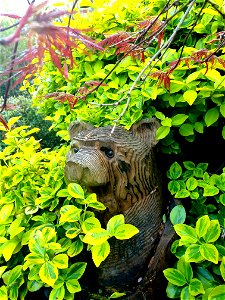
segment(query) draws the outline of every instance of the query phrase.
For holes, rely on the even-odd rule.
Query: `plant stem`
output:
[[[114,125],[112,129],[111,134],[113,133],[118,122],[125,113],[129,106],[131,99],[131,93],[136,85],[137,85],[137,83],[145,72],[146,70],[151,64],[162,52],[164,50],[163,54],[161,55],[164,55],[166,51],[169,47],[172,42],[188,14],[192,8],[196,1],[197,0],[193,0],[188,7],[186,11],[172,34],[167,42],[153,55],[151,59],[141,71],[136,78],[126,95],[127,97],[127,101],[125,106],[123,110],[118,117],[114,122]]]

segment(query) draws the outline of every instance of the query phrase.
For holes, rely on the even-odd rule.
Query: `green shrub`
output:
[[[183,49],[183,37],[187,35],[187,28],[193,26],[201,5],[197,3],[181,28],[176,40],[166,52],[162,59],[154,61],[154,65],[149,73],[142,75],[145,79],[144,83],[138,85],[132,90],[130,103],[125,113],[119,119],[119,124],[124,125],[127,129],[134,123],[143,118],[155,117],[160,120],[162,126],[157,133],[157,138],[162,140],[161,146],[164,153],[181,153],[182,144],[193,141],[200,136],[210,127],[216,128],[216,132],[221,138],[225,139],[225,127],[223,122],[225,115],[225,105],[223,99],[225,90],[224,83],[224,54],[220,53],[203,63],[205,57],[214,52],[218,44],[210,43],[216,31],[222,29],[224,24],[222,16],[210,5],[203,9],[202,15]],[[118,58],[115,47],[108,48],[103,52],[98,52],[85,54],[78,50],[74,50],[74,57],[76,61],[75,67],[69,71],[68,82],[51,62],[46,62],[41,73],[35,79],[31,87],[26,81],[24,85],[33,95],[34,104],[38,106],[48,116],[48,120],[52,121],[52,126],[63,139],[68,140],[67,127],[71,121],[76,119],[89,122],[97,126],[112,125],[126,107],[127,97],[123,98],[134,83],[139,73],[149,62],[152,56],[157,50],[157,40],[145,50],[145,57],[144,61],[128,56],[120,63],[105,81],[103,85],[84,99],[79,99],[88,83],[102,80],[113,68]],[[85,16],[77,14],[73,24],[77,28],[96,28],[88,33],[101,41],[107,35],[121,31],[134,32],[139,30],[138,23],[157,13],[154,6],[162,7],[165,1],[161,1],[156,5],[155,1],[138,2],[137,6],[127,1],[115,1],[109,4],[100,3],[103,7],[100,11],[93,3],[94,9]],[[45,95],[58,91],[79,96],[76,104],[72,110],[67,101],[62,103],[58,100],[53,99],[39,100]],[[179,12],[165,30],[165,40],[169,37],[182,17],[184,12]],[[172,68],[170,64],[178,59],[180,54],[182,59],[176,69],[170,74],[170,78],[166,77],[166,73]],[[161,16],[162,20],[174,13],[174,7]],[[63,24],[68,24],[66,17]],[[213,18],[214,26],[210,23]],[[119,105],[114,105],[119,101]]]
[[[47,118],[62,139],[68,141],[67,127],[72,120],[83,120],[98,126],[111,125],[118,119],[118,123],[128,128],[134,123],[143,118],[155,117],[162,122],[156,137],[161,140],[160,151],[164,153],[164,171],[171,160],[184,161],[184,170],[180,163],[173,163],[168,172],[169,183],[168,189],[172,197],[183,200],[181,204],[173,209],[170,216],[175,229],[180,238],[172,244],[172,252],[177,259],[175,266],[164,271],[165,275],[169,282],[167,289],[167,297],[182,299],[223,299],[225,291],[224,280],[224,220],[225,216],[224,205],[224,178],[225,170],[217,169],[211,162],[217,160],[218,165],[224,164],[225,114],[224,96],[225,92],[224,75],[224,44],[218,52],[218,44],[210,41],[217,39],[216,33],[224,30],[224,19],[218,8],[223,12],[222,0],[211,1],[201,10],[202,0],[197,0],[192,10],[181,27],[178,34],[162,58],[154,61],[154,66],[144,74],[144,84],[140,79],[132,91],[130,101],[127,103],[127,93],[142,70],[149,62],[158,49],[157,41],[145,49],[143,62],[128,55],[113,71],[99,88],[85,98],[81,98],[86,89],[91,89],[90,85],[100,81],[113,69],[118,58],[115,47],[109,47],[103,52],[94,52],[85,54],[79,50],[74,50],[75,67],[69,70],[67,81],[47,57],[42,71],[35,76],[32,86],[25,80],[24,85],[32,95],[34,104]],[[74,205],[72,211],[82,210],[82,205],[76,208],[75,201],[64,184],[62,168],[65,146],[54,152],[43,150],[35,154],[37,168],[34,176],[32,172],[26,177],[32,196],[26,197],[27,190],[21,190],[28,202],[27,214],[23,214],[23,221],[30,217],[27,231],[37,229],[37,237],[41,243],[43,236],[50,235],[50,240],[46,240],[46,249],[55,255],[63,255],[64,266],[71,245],[69,236],[63,237],[55,224],[59,221],[61,212],[66,214],[67,210],[60,211],[60,206]],[[100,42],[107,36],[122,30],[132,32],[138,31],[138,22],[157,14],[167,1],[113,1],[109,3],[102,0],[92,2],[93,10],[86,15],[77,13],[75,19],[70,23],[76,28],[95,28],[87,33]],[[39,285],[52,284],[52,277],[44,276],[42,271],[48,266],[52,268],[54,276],[58,272],[66,277],[67,268],[61,270],[51,256],[47,266],[41,258],[38,264],[37,256],[28,263],[28,267],[20,276],[27,276],[25,282],[32,280]],[[164,42],[168,40],[185,13],[181,10],[167,26],[164,35]],[[75,96],[74,100],[78,100],[74,107],[62,99],[49,99],[49,93],[64,92]],[[76,236],[78,229],[74,225],[66,226],[59,224],[64,235],[75,235],[75,241],[81,245],[83,241]],[[21,165],[29,165],[24,157],[13,157],[4,150],[2,155],[11,157],[8,163],[13,159],[13,168],[21,169]],[[16,200],[16,208],[20,207],[21,197],[15,194],[13,189],[3,192],[8,194],[7,205]],[[23,175],[17,169],[14,181],[9,175],[9,182],[21,188]],[[25,254],[28,262],[32,256],[33,246],[27,242]],[[63,283],[57,280],[55,284],[59,287],[59,291],[53,290],[53,294],[58,292],[62,298],[65,290]],[[160,16],[162,21],[171,16],[178,7],[174,7]],[[208,144],[212,148],[221,148],[221,155],[217,157],[215,152],[208,152]],[[198,149],[196,141],[207,141],[205,148]],[[58,254],[58,243],[64,249],[64,242],[69,245],[67,249]],[[181,59],[174,72],[170,70],[180,55]],[[5,148],[12,150],[18,144],[18,140]],[[47,230],[40,230],[36,227],[50,224]],[[217,137],[220,142],[214,146],[212,136]],[[64,18],[61,25],[68,26],[68,18]],[[22,260],[13,264],[11,269],[22,264]],[[185,0],[176,2],[178,6],[188,2]],[[29,215],[30,210],[34,212],[38,209],[34,217]],[[22,287],[24,279],[18,278],[18,282]],[[203,154],[207,158],[205,163],[201,163]],[[14,211],[14,207],[10,206],[5,208],[10,210]],[[16,245],[13,251],[17,251],[21,247]],[[196,160],[191,156],[199,154]],[[18,227],[26,227],[22,222]],[[6,291],[6,287],[2,287],[2,292]],[[72,290],[78,286],[77,281]],[[35,266],[32,273],[32,262]],[[209,129],[213,135],[208,135]],[[41,275],[38,267],[42,268]],[[105,237],[109,234],[104,231]],[[191,28],[191,33],[186,40]],[[186,43],[183,48],[184,39]]]
[[[180,238],[173,243],[171,249],[172,253],[178,258],[175,268],[169,268],[163,271],[169,282],[167,289],[167,294],[169,298],[189,299],[223,299],[225,294],[225,286],[224,282],[225,278],[225,243],[224,239],[225,217],[225,167],[221,174],[211,174],[207,173],[208,163],[200,163],[197,165],[190,161],[186,161],[183,163],[185,170],[176,162],[172,164],[167,174],[170,180],[168,186],[170,193],[176,198],[181,200],[185,207],[189,207],[186,223],[191,225],[183,224],[186,216],[184,208],[180,205],[175,207],[171,212],[170,217],[177,234]],[[184,202],[189,201],[188,205]]]
[[[40,143],[31,135],[39,130],[37,128],[29,129],[27,125],[13,128],[18,118],[11,118],[8,123],[10,129],[6,133],[4,142],[6,146],[0,154],[0,257],[1,264],[0,269],[0,275],[3,281],[0,290],[0,299],[24,299],[28,291],[34,293],[42,287],[51,287],[49,299],[73,299],[75,293],[82,291],[79,281],[85,270],[87,262],[80,261],[79,254],[87,249],[86,244],[91,252],[94,263],[98,267],[106,258],[110,252],[109,238],[114,237],[121,239],[127,239],[138,233],[138,229],[129,224],[124,224],[124,215],[113,216],[108,222],[106,229],[102,228],[100,222],[91,209],[104,210],[105,206],[98,201],[95,194],[88,195],[77,183],[66,184],[64,180],[64,174],[65,154],[68,149],[65,145],[56,150],[40,149]],[[1,125],[0,130],[6,129]]]
[[[38,139],[42,148],[53,148],[59,146],[61,142],[60,138],[56,136],[56,134],[53,129],[50,131],[51,122],[46,120],[44,114],[38,113],[36,108],[32,107],[32,102],[29,94],[26,96],[9,97],[8,102],[9,106],[13,106],[11,110],[7,110],[2,113],[6,120],[8,120],[12,117],[20,116],[21,117],[17,122],[17,126],[24,126],[29,125],[30,128],[39,128],[40,131],[34,132],[34,136],[37,141]],[[0,142],[0,150],[4,145],[4,143]]]

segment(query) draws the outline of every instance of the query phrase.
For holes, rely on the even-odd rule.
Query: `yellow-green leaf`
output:
[[[0,292],[0,299],[3,300],[8,300],[9,298],[8,299],[7,287],[3,285],[2,287],[1,285]]]
[[[64,300],[65,298],[64,299],[65,294],[65,290],[64,286],[62,286],[58,288],[53,288],[49,296],[49,300]]]
[[[164,275],[169,282],[177,286],[182,286],[186,284],[186,280],[184,276],[179,270],[172,268],[168,268],[163,271]]]
[[[211,222],[210,220],[210,225],[211,226],[207,227],[207,231],[205,235],[203,236],[204,240],[208,243],[212,243],[216,241],[219,237],[221,232],[220,225],[218,220],[212,220]]]
[[[99,267],[100,263],[106,259],[110,252],[110,246],[107,240],[106,242],[105,242],[99,245],[92,246],[91,250],[92,254],[92,258],[96,266]]]
[[[197,97],[197,92],[193,90],[189,90],[185,92],[184,91],[183,97],[186,102],[190,105],[192,105],[196,99]]]
[[[98,201],[97,202],[93,202],[89,203],[88,204],[89,207],[94,208],[98,210],[105,210],[106,208],[106,206],[102,203]]]
[[[87,243],[91,245],[99,245],[107,241],[107,240],[110,236],[109,232],[104,229],[100,228],[93,228],[86,234],[83,240],[83,242]]]
[[[108,298],[110,299],[114,299],[119,298],[126,295],[126,293],[115,292]]]
[[[225,256],[223,256],[220,267],[221,277],[222,275],[224,282],[225,280]]]
[[[225,285],[223,284],[224,285],[219,285],[214,288],[209,294],[208,296],[208,300],[224,300],[225,298]]]
[[[114,236],[118,239],[122,240],[127,239],[128,239],[139,233],[139,230],[134,226],[130,224],[121,224],[123,225],[119,225],[115,230]]]
[[[215,123],[218,120],[219,116],[219,109],[216,107],[209,109],[205,115],[204,119],[207,126],[208,127]]]
[[[79,238],[73,242],[68,249],[67,253],[69,257],[73,257],[79,254],[83,249],[83,243]]]
[[[202,12],[210,15],[216,16],[220,15],[219,14],[216,10],[209,7],[208,8],[204,8]]]
[[[87,219],[83,222],[82,227],[82,229],[85,234],[93,228],[101,228],[101,224],[99,220],[98,219],[94,217],[91,217]]]
[[[185,254],[185,261],[190,262],[199,262],[203,260],[203,257],[200,252],[200,245],[192,244],[194,245],[191,245],[186,249]]]
[[[1,266],[0,269],[0,279],[7,268],[7,266]],[[0,297],[0,299],[1,299],[1,298]]]
[[[202,71],[202,75],[203,73],[205,77],[211,81],[216,82],[221,82],[222,80],[221,81],[221,76],[220,72],[214,69],[212,69],[208,68],[208,69],[205,68],[200,71]]]
[[[66,236],[67,237],[71,239],[74,239],[81,231],[82,230],[75,227],[73,228],[71,228],[67,230],[65,234]]]
[[[196,232],[199,237],[203,237],[206,233],[208,228],[210,225],[210,220],[208,216],[209,215],[204,215],[206,216],[203,216],[197,220],[196,225]]]
[[[195,278],[191,279],[191,280],[189,284],[189,292],[192,296],[196,296],[200,294],[204,294],[205,293],[204,288],[201,281]]]
[[[158,128],[156,134],[156,139],[159,140],[164,138],[168,135],[170,131],[170,127],[166,126],[162,126]]]
[[[59,223],[72,222],[77,222],[80,218],[80,214],[82,211],[82,210],[77,208],[76,206],[72,205],[64,205],[60,210],[60,218]]]
[[[62,269],[68,268],[68,256],[65,254],[60,254],[56,255],[53,259],[52,262],[57,268]]]
[[[184,224],[177,224],[173,226],[177,234],[181,237],[181,241],[184,243],[189,244],[198,242],[197,241],[197,235],[195,229],[188,225]]]
[[[19,244],[20,242],[20,240],[16,237],[11,240],[10,239],[7,243],[6,242],[2,248],[2,254],[5,260],[8,261],[10,260],[11,256],[12,256],[14,251]]]
[[[200,247],[200,252],[203,257],[203,258],[216,264],[218,263],[219,255],[217,248],[214,245],[210,244],[202,244]]]
[[[111,234],[113,235],[114,234],[116,229],[117,229],[117,227],[123,224],[124,224],[125,220],[124,215],[120,214],[120,215],[113,216],[112,219],[111,217],[107,224],[107,231]]]
[[[82,199],[84,199],[84,191],[83,189],[79,184],[75,183],[69,183],[68,187],[68,191],[71,196],[75,198]]]
[[[11,216],[12,211],[14,207],[14,204],[12,203],[8,204],[7,204],[2,207],[0,211],[0,225],[3,224],[8,223],[11,221],[7,219]]]
[[[40,278],[44,283],[48,284],[48,285],[53,287],[54,284],[58,277],[58,270],[56,266],[51,262],[45,262],[40,269],[39,274]]]
[[[80,292],[81,290],[80,284],[79,284],[78,280],[74,279],[70,279],[66,282],[66,286],[69,292],[72,293]]]
[[[186,80],[186,84],[188,84],[193,81],[197,79],[201,73],[201,71],[195,71],[197,72],[193,72],[188,76]]]
[[[43,264],[45,261],[43,257],[34,253],[29,253],[25,258],[25,260],[31,264],[32,265]]]

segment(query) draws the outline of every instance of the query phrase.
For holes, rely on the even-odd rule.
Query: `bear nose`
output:
[[[73,182],[74,181],[80,181],[83,175],[83,168],[77,162],[73,161],[67,161],[67,163],[65,167],[65,176],[67,179],[68,180]]]

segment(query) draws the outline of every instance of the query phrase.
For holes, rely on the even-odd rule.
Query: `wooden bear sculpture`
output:
[[[103,219],[105,223],[115,214],[124,214],[126,223],[134,224],[140,232],[135,236],[129,240],[124,241],[113,239],[109,240],[111,249],[110,255],[100,266],[98,274],[99,283],[106,287],[123,287],[135,284],[148,266],[148,263],[156,244],[159,234],[162,217],[162,203],[160,177],[154,160],[153,149],[157,142],[155,137],[156,131],[159,126],[158,122],[154,119],[141,120],[128,131],[121,127],[116,127],[112,134],[112,127],[95,128],[89,124],[76,122],[71,123],[69,130],[71,141],[71,147],[67,157],[65,172],[66,178],[71,182],[77,182],[87,187],[90,192],[95,192],[99,200],[107,207],[107,211],[103,213]]]

